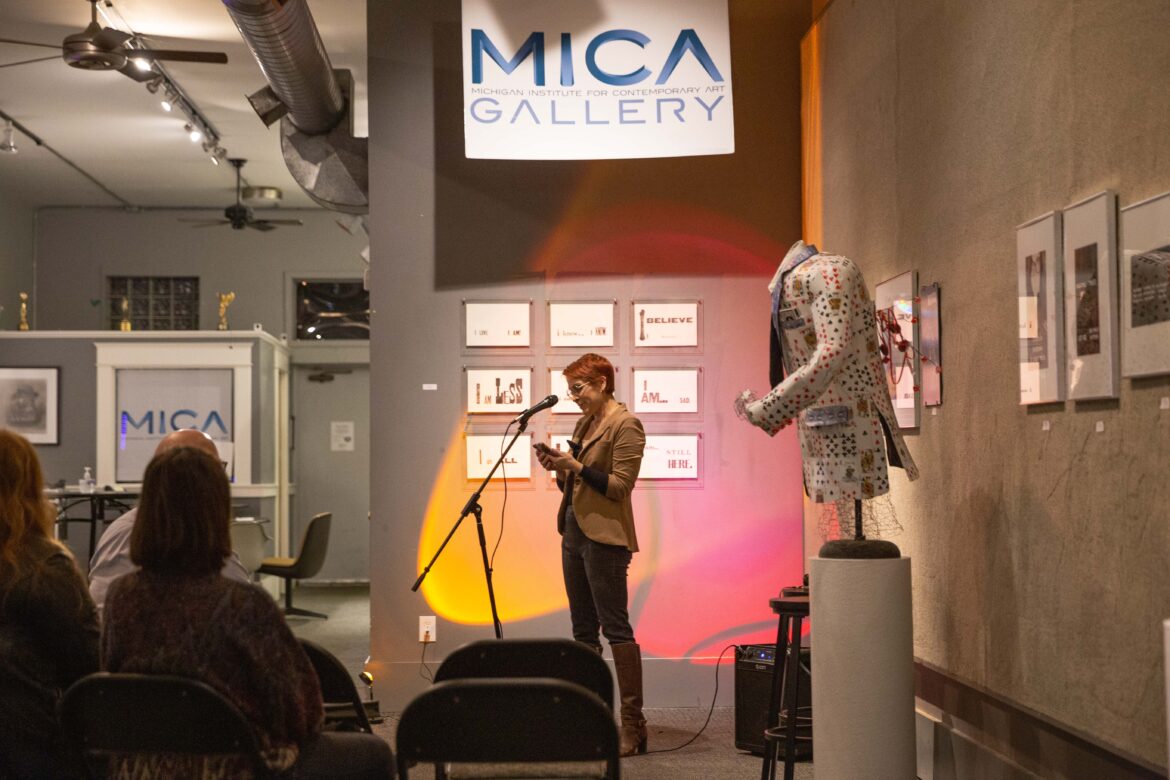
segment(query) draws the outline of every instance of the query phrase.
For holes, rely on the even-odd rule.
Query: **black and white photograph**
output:
[[[1120,212],[1119,234],[1121,362],[1121,374],[1126,377],[1156,376],[1170,373],[1170,191],[1125,207]]]
[[[1065,369],[1064,298],[1065,275],[1060,270],[1062,239],[1062,221],[1060,212],[1050,212],[1016,227],[1019,328],[1020,404],[1025,405],[1063,401],[1066,394]]]
[[[1063,212],[1063,253],[1066,330],[1066,355],[1068,398],[1078,400],[1117,398],[1119,391],[1119,330],[1117,326],[1117,222],[1116,193],[1103,191],[1065,208]]]
[[[23,436],[34,444],[58,444],[58,392],[59,368],[0,368],[0,407],[3,411],[0,426]]]

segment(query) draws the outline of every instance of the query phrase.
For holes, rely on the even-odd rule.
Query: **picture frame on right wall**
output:
[[[918,292],[916,271],[911,270],[877,284],[875,288],[874,300],[879,320],[879,335],[884,344],[891,339],[881,324],[883,318],[892,323],[897,323],[901,336],[909,342],[909,348],[904,351],[891,349],[885,373],[891,400],[899,428],[918,428],[920,424],[919,381],[922,368],[918,365],[919,337],[917,298]]]
[[[921,363],[920,367],[922,372],[920,382],[924,407],[936,407],[942,405],[942,372],[940,314],[940,285],[937,282],[919,287],[919,328]]]
[[[1065,373],[1063,285],[1064,276],[1060,271],[1062,236],[1061,213],[1053,211],[1022,224],[1016,228],[1019,332],[1019,357],[1020,371],[1019,404],[1028,405],[1064,401],[1066,392]]]
[[[1121,374],[1126,377],[1143,377],[1170,373],[1170,192],[1124,207],[1120,212],[1121,342]]]
[[[1113,191],[1103,191],[1066,208],[1063,213],[1063,243],[1065,328],[1068,399],[1083,400],[1117,398],[1119,393],[1118,336],[1116,312],[1117,290],[1117,196]]]

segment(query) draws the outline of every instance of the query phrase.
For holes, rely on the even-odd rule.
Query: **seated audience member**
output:
[[[393,776],[392,752],[385,741],[371,734],[322,732],[323,706],[317,676],[272,598],[261,589],[219,575],[230,552],[230,487],[218,459],[199,449],[178,446],[158,454],[146,469],[138,511],[130,542],[131,560],[139,569],[116,580],[110,587],[105,606],[101,646],[103,668],[109,671],[176,675],[197,679],[212,686],[234,703],[253,726],[270,768],[293,778],[385,778]],[[159,755],[124,757],[118,772],[131,777],[188,777],[235,776],[239,759],[230,757],[195,758]]]
[[[0,778],[37,780],[82,776],[81,766],[70,761],[56,722],[56,706],[62,692],[77,679],[98,670],[98,624],[94,604],[70,553],[51,537],[55,514],[43,495],[43,478],[37,454],[29,441],[9,431],[0,430]]]
[[[99,612],[103,609],[109,586],[117,578],[136,569],[130,558],[130,539],[137,515],[136,507],[119,517],[104,531],[92,555],[89,570],[89,588]],[[214,442],[208,435],[195,429],[181,429],[166,435],[157,445],[155,456],[177,446],[192,447],[205,451],[218,461],[219,455]],[[252,582],[252,576],[240,561],[236,553],[232,551],[221,572],[223,576],[243,582]]]

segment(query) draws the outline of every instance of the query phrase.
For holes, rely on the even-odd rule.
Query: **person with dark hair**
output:
[[[178,675],[208,683],[235,704],[253,726],[270,770],[297,778],[387,778],[393,775],[392,755],[386,742],[370,734],[322,733],[323,707],[318,677],[273,600],[263,590],[219,575],[230,550],[230,488],[221,463],[203,450],[178,446],[156,456],[146,469],[136,521],[130,538],[130,557],[139,570],[118,578],[110,587],[105,608],[101,644],[102,665],[107,671]],[[129,776],[230,777],[243,770],[239,757],[187,757],[160,755],[125,757],[119,763]]]
[[[52,538],[53,510],[43,497],[44,481],[36,451],[26,439],[10,431],[0,429],[0,777],[14,780],[82,777],[82,768],[65,748],[55,715],[60,694],[77,679],[98,670],[98,624],[94,603],[69,551]]]
[[[647,752],[647,731],[643,711],[641,654],[629,620],[627,578],[632,554],[638,550],[631,499],[646,444],[642,423],[614,397],[614,368],[604,356],[587,353],[564,369],[569,395],[583,411],[569,443],[571,453],[562,453],[543,444],[536,445],[537,458],[544,468],[556,472],[557,483],[563,494],[557,517],[558,529],[562,536],[562,566],[574,639],[601,651],[599,630],[606,636],[612,650],[621,700],[621,755],[626,756]]]
[[[138,513],[137,506],[116,519],[102,534],[91,557],[89,568],[89,588],[100,615],[109,587],[115,579],[136,569],[130,555],[131,538]],[[155,456],[175,447],[191,447],[204,451],[218,461],[219,455],[215,442],[207,434],[196,429],[181,429],[170,432],[160,440],[155,451]],[[224,560],[221,571],[223,576],[245,583],[252,582],[251,573],[246,569],[235,553],[231,552],[228,558]]]

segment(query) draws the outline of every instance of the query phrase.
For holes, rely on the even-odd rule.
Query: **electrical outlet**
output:
[[[419,642],[427,643],[431,643],[435,642],[437,638],[436,627],[436,616],[419,616]]]

